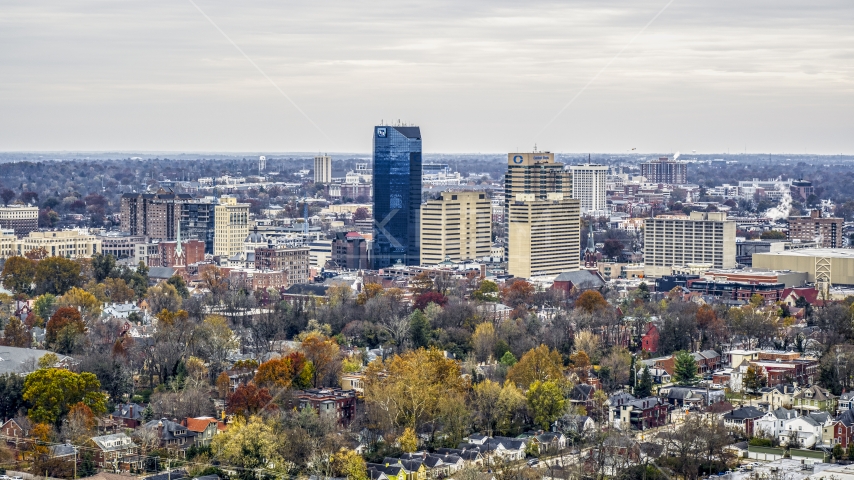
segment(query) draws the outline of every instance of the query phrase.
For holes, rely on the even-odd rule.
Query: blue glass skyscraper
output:
[[[418,265],[420,261],[420,219],[422,172],[422,146],[420,128],[412,126],[376,126],[374,129],[373,148],[373,233],[372,264],[374,269],[384,268],[395,264],[399,261],[405,265]]]

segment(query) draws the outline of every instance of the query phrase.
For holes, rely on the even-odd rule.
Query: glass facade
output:
[[[373,231],[372,264],[374,269],[384,268],[393,265],[399,261],[405,265],[418,265],[420,261],[420,218],[422,171],[422,145],[419,127],[405,126],[376,126],[374,130],[373,173],[374,193],[373,214],[374,218]]]

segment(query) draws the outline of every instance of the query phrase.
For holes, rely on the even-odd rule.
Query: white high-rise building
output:
[[[604,165],[586,163],[585,164],[568,166],[572,176],[572,197],[580,201],[581,215],[599,216],[608,216],[608,211],[606,199],[606,183],[608,172],[608,167]]]
[[[314,157],[314,183],[331,183],[332,176],[331,175],[331,156],[319,155]]]

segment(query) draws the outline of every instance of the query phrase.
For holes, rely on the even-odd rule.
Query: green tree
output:
[[[189,291],[186,283],[182,277],[178,275],[174,275],[167,280],[168,284],[173,286],[176,290],[179,295],[184,299],[189,298]]]
[[[64,369],[52,368],[38,369],[27,376],[24,385],[23,398],[31,407],[28,411],[29,418],[36,422],[56,424],[66,415],[74,404],[81,402],[92,410],[96,414],[106,413],[106,395],[102,393],[100,383],[95,375],[89,372],[75,373]]]
[[[833,458],[837,461],[841,459],[844,453],[844,451],[841,445],[837,444],[833,446],[832,452]]]
[[[49,294],[43,294],[36,298],[33,305],[33,309],[37,316],[41,317],[43,319],[48,319],[55,313],[56,301],[56,296]]]
[[[7,374],[0,376],[0,417],[5,418],[12,418],[18,415],[25,405],[23,397],[24,378],[16,374]]]
[[[747,369],[745,373],[743,382],[745,388],[753,393],[757,393],[760,389],[764,387],[766,383],[766,378],[759,369],[751,365]]]
[[[563,413],[565,405],[565,400],[561,388],[553,381],[547,381],[543,382],[535,381],[530,387],[526,395],[527,404],[535,423],[545,430],[549,430],[552,423]]]
[[[7,259],[0,277],[5,288],[19,294],[31,295],[33,291],[33,284],[37,262],[28,258],[19,256],[14,256]]]
[[[518,361],[511,351],[507,350],[502,356],[498,362],[507,367],[511,367],[515,365]]]
[[[110,254],[105,254],[97,253],[92,256],[91,262],[93,271],[93,275],[96,282],[102,282],[111,275],[116,265],[116,260],[114,256]]]
[[[471,297],[476,300],[484,302],[494,302],[498,301],[499,295],[499,287],[495,282],[488,280],[483,280],[478,289],[471,293]]]
[[[82,283],[81,272],[81,266],[75,261],[61,257],[52,256],[44,259],[38,262],[35,271],[34,281],[36,285],[36,292],[40,294],[47,293],[55,295],[64,295],[70,288],[78,286]]]
[[[691,353],[683,350],[682,351],[676,352],[674,356],[675,361],[674,372],[674,379],[681,385],[694,385],[697,381],[697,375],[698,369],[696,361]]]
[[[635,388],[635,397],[640,398],[644,398],[650,396],[652,393],[653,383],[653,379],[648,365],[644,367],[636,387]]]
[[[850,442],[847,448],[846,454],[849,460],[854,460],[854,442]]]
[[[431,329],[429,319],[422,310],[415,309],[410,316],[410,333],[414,348],[418,348],[427,347],[429,342]]]

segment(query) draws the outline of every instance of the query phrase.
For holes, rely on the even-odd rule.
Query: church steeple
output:
[[[182,245],[180,219],[177,223],[177,228],[176,243],[174,264],[173,266],[185,266],[185,257]]]

